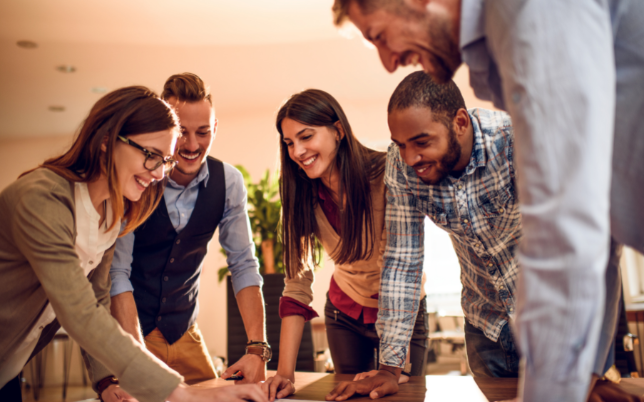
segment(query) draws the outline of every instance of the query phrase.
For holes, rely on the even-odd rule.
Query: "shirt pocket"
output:
[[[483,216],[484,223],[483,228],[492,232],[495,237],[503,239],[514,234],[521,229],[520,215],[517,201],[509,189],[499,189],[501,190],[486,193],[478,198],[479,213]]]
[[[416,208],[423,213],[437,226],[446,231],[451,232],[450,226],[447,215],[447,212],[442,208],[429,201],[422,198],[416,198]]]

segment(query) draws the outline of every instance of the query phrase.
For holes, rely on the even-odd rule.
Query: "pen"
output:
[[[238,374],[242,372],[241,371],[237,371],[231,376],[225,379],[227,381],[238,380],[242,380],[244,377],[245,376]]]

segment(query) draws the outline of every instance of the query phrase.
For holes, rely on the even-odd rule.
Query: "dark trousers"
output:
[[[379,338],[374,324],[364,324],[360,316],[358,321],[341,312],[332,304],[327,295],[327,300],[325,308],[325,322],[328,342],[336,374],[355,374],[372,370],[378,368],[379,352]],[[427,350],[428,324],[426,310],[426,301],[424,297],[420,302],[419,309],[412,336],[410,348],[410,361],[412,365],[411,372],[412,376],[424,376]]]
[[[519,362],[520,358],[511,330],[510,325],[506,324],[503,328],[496,343],[486,337],[483,332],[467,322],[466,319],[464,328],[466,349],[469,367],[475,377],[517,378],[519,375]]]
[[[19,376],[18,376],[11,380],[5,385],[0,389],[0,401],[5,402],[22,402],[21,388],[20,383]]]

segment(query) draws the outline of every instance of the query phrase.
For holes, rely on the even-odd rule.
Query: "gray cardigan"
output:
[[[163,401],[182,382],[182,377],[159,361],[122,329],[110,313],[110,278],[109,273],[114,247],[107,250],[100,264],[86,278],[74,248],[76,236],[75,220],[74,184],[50,170],[40,168],[20,178],[0,193],[0,315],[0,370],[13,350],[22,343],[47,305],[51,303],[58,321],[68,333],[87,353],[88,367],[94,384],[101,379],[112,374],[119,378],[122,387],[141,402]]]

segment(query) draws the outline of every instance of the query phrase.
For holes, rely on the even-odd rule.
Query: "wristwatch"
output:
[[[248,341],[246,348],[246,354],[254,354],[260,356],[265,363],[269,362],[272,357],[272,350],[270,346],[267,342],[255,341]]]
[[[102,395],[103,391],[113,384],[119,384],[119,382],[117,378],[113,376],[108,376],[99,381],[96,386],[98,393],[98,400],[103,401]]]

